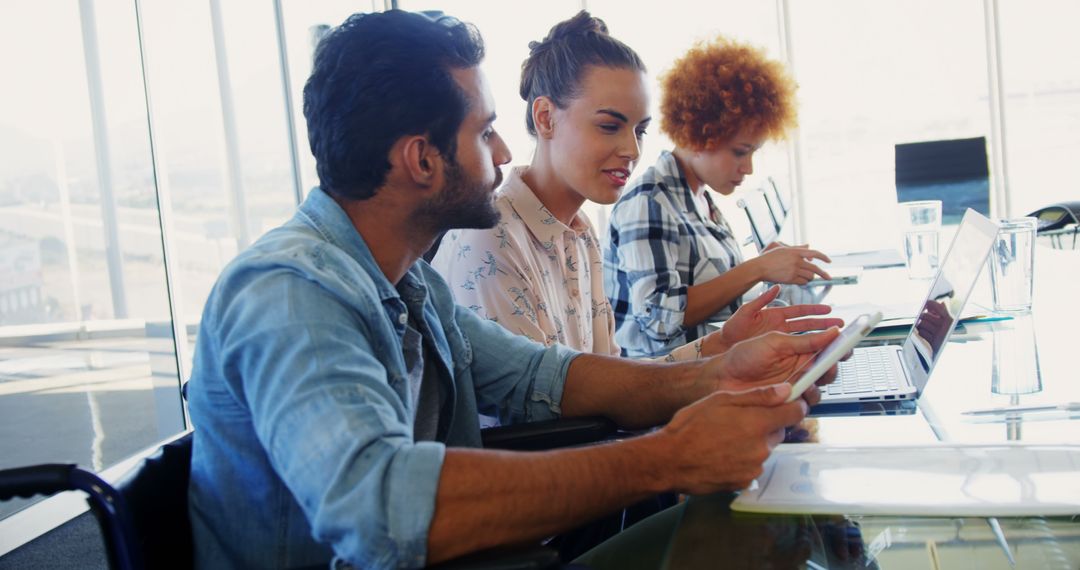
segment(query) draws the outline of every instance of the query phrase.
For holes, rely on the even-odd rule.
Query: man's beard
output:
[[[440,233],[456,228],[471,229],[484,229],[493,227],[498,223],[500,216],[494,204],[492,190],[500,185],[502,180],[502,173],[497,168],[495,183],[490,187],[481,181],[468,177],[456,161],[448,161],[446,173],[446,189],[418,212],[418,220]]]

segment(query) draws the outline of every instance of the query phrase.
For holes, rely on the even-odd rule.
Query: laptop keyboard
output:
[[[883,347],[856,350],[847,361],[840,362],[838,377],[834,382],[826,387],[829,394],[839,395],[895,391],[900,389],[900,376],[896,366],[897,360],[896,351]]]

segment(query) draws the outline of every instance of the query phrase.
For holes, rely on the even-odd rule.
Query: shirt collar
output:
[[[661,152],[656,164],[657,171],[665,185],[669,190],[669,194],[673,194],[681,203],[684,212],[702,217],[695,204],[693,193],[680,166],[672,152],[666,150]],[[723,217],[707,190],[703,194],[709,209],[708,218],[714,223],[722,225]]]
[[[297,215],[316,230],[330,243],[357,261],[372,278],[381,300],[400,298],[399,291],[386,277],[378,266],[368,246],[343,209],[332,197],[319,187],[314,187],[301,205]],[[425,282],[415,262],[402,278],[400,285],[426,291]]]
[[[666,150],[661,152],[660,156],[656,163],[656,167],[660,178],[671,194],[679,199],[684,210],[688,212],[695,212],[693,193],[677,160],[671,152]]]
[[[511,169],[510,173],[499,190],[500,194],[508,200],[514,215],[522,220],[529,231],[544,244],[554,244],[559,236],[567,232],[573,232],[579,234],[588,233],[591,227],[586,217],[580,212],[576,213],[569,227],[560,221],[543,205],[534,192],[521,177],[527,167],[519,166]]]

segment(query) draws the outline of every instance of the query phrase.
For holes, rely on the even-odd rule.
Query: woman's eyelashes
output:
[[[598,126],[605,134],[616,134],[620,132],[622,126],[616,123],[605,123]],[[647,133],[647,127],[638,127],[635,131],[635,136],[639,139],[643,138]]]

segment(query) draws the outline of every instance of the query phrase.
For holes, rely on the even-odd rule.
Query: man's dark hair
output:
[[[391,146],[403,136],[428,134],[431,143],[451,162],[456,150],[456,135],[468,110],[468,99],[450,73],[452,69],[465,69],[478,65],[484,56],[483,41],[475,27],[448,17],[433,18],[421,14],[392,10],[387,12],[351,15],[344,23],[328,32],[316,49],[312,73],[304,87],[304,109],[310,147],[315,159],[322,189],[337,197],[354,200],[369,199],[383,183],[390,168],[388,157]]]
[[[645,71],[646,67],[636,52],[620,41],[610,36],[605,22],[583,10],[571,18],[556,24],[541,42],[529,42],[530,56],[523,62],[519,90],[520,97],[526,101],[526,126],[529,133],[535,136],[536,132],[532,114],[532,104],[538,96],[548,96],[559,109],[565,109],[571,100],[577,96],[586,68],[591,65]]]

